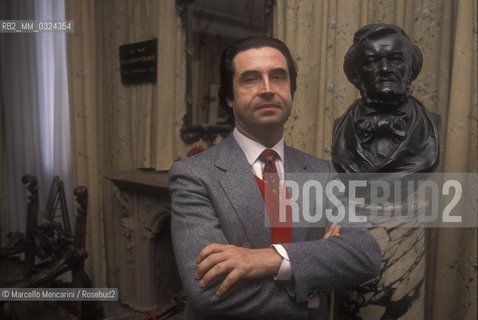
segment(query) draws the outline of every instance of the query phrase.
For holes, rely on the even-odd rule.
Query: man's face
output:
[[[289,72],[285,56],[277,49],[270,47],[262,47],[246,50],[241,52],[236,55],[233,60],[234,69],[233,84],[234,100],[228,100],[229,106],[233,108],[235,119],[236,128],[244,134],[250,136],[264,131],[264,129],[281,130],[291,111],[292,103]]]
[[[365,40],[361,47],[361,52],[358,63],[362,66],[359,70],[360,78],[368,98],[384,100],[385,101],[398,99],[398,97],[408,94],[410,65],[409,61],[407,40],[402,35],[393,34],[377,39],[370,40]]]

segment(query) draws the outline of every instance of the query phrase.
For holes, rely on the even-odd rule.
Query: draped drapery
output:
[[[0,55],[2,95],[2,114],[0,118],[2,126],[2,136],[0,146],[1,155],[0,175],[2,183],[0,194],[1,229],[3,240],[8,231],[26,232],[26,223],[27,193],[21,179],[24,174],[32,174],[36,176],[39,184],[40,208],[44,210],[52,179],[56,174],[63,180],[67,202],[71,210],[73,199],[71,177],[71,153],[70,148],[68,95],[66,67],[66,33],[40,33],[14,34],[0,34]],[[47,0],[40,2],[22,0],[20,1],[3,1],[0,5],[0,18],[7,20],[21,19],[26,20],[63,20],[65,15],[64,0]]]
[[[5,134],[3,129],[5,128],[4,111],[3,96],[1,78],[0,80],[0,181],[7,181],[8,179],[7,159],[6,154],[7,149],[6,142]],[[9,226],[8,203],[8,187],[7,183],[1,183],[0,186],[0,246],[3,247],[7,240],[6,236],[10,229]]]
[[[67,18],[75,21],[75,33],[69,40],[68,48],[73,157],[73,176],[75,184],[87,185],[89,193],[87,250],[90,254],[87,265],[96,285],[115,285],[114,265],[107,265],[107,261],[114,261],[117,231],[120,226],[120,213],[113,209],[113,185],[103,177],[112,171],[141,168],[153,168],[157,170],[167,170],[175,158],[183,156],[188,147],[182,143],[179,133],[185,109],[185,73],[184,32],[173,1],[79,1],[67,0]],[[122,85],[120,75],[119,46],[158,38],[158,67],[157,84]]]
[[[103,178],[110,171],[140,168],[168,169],[175,158],[182,157],[191,146],[183,143],[179,135],[185,108],[185,58],[184,31],[172,0],[142,1],[123,0],[81,1],[67,0],[67,19],[75,19],[75,34],[69,37],[69,73],[74,184],[87,184],[90,193],[88,235],[89,264],[96,286],[114,285],[114,266],[107,264],[115,254],[113,228],[119,226],[119,213],[114,210],[112,184]],[[353,33],[365,24],[377,22],[393,23],[402,27],[423,52],[424,64],[421,74],[413,84],[412,92],[428,109],[441,115],[442,121],[441,164],[438,171],[478,171],[477,102],[476,0],[426,0],[416,1],[394,0],[387,1],[371,0],[300,0],[295,1],[277,0],[274,9],[275,20],[274,33],[290,47],[297,61],[299,74],[292,115],[287,123],[286,140],[289,145],[329,160],[333,120],[343,113],[360,94],[347,80],[342,67],[344,54],[352,42]],[[476,312],[476,230],[436,230],[430,232],[427,277],[428,314],[430,319],[451,318],[471,319]],[[121,82],[119,68],[119,45],[158,38],[158,81],[154,84],[125,86]],[[448,292],[455,293],[450,300]]]
[[[451,53],[449,73],[450,77],[448,85],[442,84],[448,88],[449,94],[442,110],[442,116],[446,123],[445,134],[442,129],[443,157],[443,172],[477,172],[478,160],[478,92],[477,15],[478,9],[476,1],[460,1],[455,8],[454,30],[448,38],[451,42],[442,46],[450,45],[453,49]],[[476,319],[477,309],[477,229],[441,229],[432,231],[430,239],[429,260],[429,307],[431,318],[436,320],[446,314],[451,318]],[[449,71],[444,69],[442,74]]]
[[[441,138],[441,163],[438,172],[477,172],[478,168],[477,35],[477,0],[453,1],[424,0],[420,1],[393,1],[363,0],[349,1],[333,0],[315,1],[311,0],[295,1],[277,0],[275,28],[275,35],[286,42],[296,57],[299,71],[298,84],[292,116],[289,120],[286,141],[293,146],[320,157],[330,159],[330,152],[333,120],[339,116],[359,97],[359,93],[347,79],[343,71],[343,58],[352,41],[354,32],[364,25],[372,23],[390,23],[399,25],[422,50],[424,58],[423,70],[412,86],[411,93],[421,101],[430,110],[440,115],[442,123]],[[441,229],[428,231],[427,277],[426,286],[427,319],[476,319],[477,297],[477,229]]]
[[[114,170],[136,168],[153,168],[157,170],[168,170],[172,160],[184,151],[184,146],[179,137],[179,130],[185,110],[185,68],[184,33],[181,22],[176,12],[174,1],[138,1],[121,0],[102,2],[97,11],[99,22],[98,29],[102,46],[98,54],[102,67],[102,81],[100,85],[102,93],[101,101],[107,121],[103,123],[110,134],[110,154],[105,154],[105,159]],[[119,46],[152,39],[158,39],[158,60],[157,83],[137,85],[122,85],[119,70]]]
[[[86,271],[96,287],[107,287],[104,231],[104,216],[102,208],[102,179],[103,167],[101,163],[101,157],[103,153],[101,135],[102,106],[98,101],[99,65],[97,61],[97,27],[95,19],[95,0],[85,1],[66,1],[66,18],[75,21],[75,33],[69,37],[67,46],[68,66],[68,80],[71,111],[70,112],[73,182],[77,185],[85,185],[88,189],[88,207],[86,247],[89,257],[86,261]]]

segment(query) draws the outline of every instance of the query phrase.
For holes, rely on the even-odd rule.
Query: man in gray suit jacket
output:
[[[240,40],[223,51],[220,68],[221,78],[220,101],[234,114],[235,130],[223,142],[199,154],[175,163],[170,170],[170,186],[172,201],[172,235],[175,254],[182,281],[189,298],[185,313],[186,319],[327,319],[327,295],[335,288],[357,285],[377,275],[380,268],[380,250],[375,240],[364,228],[333,225],[327,232],[325,228],[291,228],[283,243],[277,242],[273,229],[267,225],[266,205],[260,189],[264,192],[263,169],[271,166],[282,181],[288,173],[325,174],[325,182],[334,178],[335,172],[330,162],[318,159],[285,145],[283,137],[284,124],[291,112],[292,98],[296,88],[296,68],[288,48],[279,40],[266,37],[253,37]],[[261,155],[266,148],[274,155],[271,163],[267,163]]]

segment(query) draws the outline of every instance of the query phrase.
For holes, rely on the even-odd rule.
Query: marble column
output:
[[[424,319],[425,299],[425,285],[424,281],[425,267],[425,230],[419,223],[416,217],[407,222],[400,221],[395,216],[385,223],[368,222],[367,226],[372,235],[376,238],[380,246],[382,253],[381,271],[379,276],[367,282],[356,288],[336,291],[336,319],[357,320],[417,320]],[[370,206],[365,206],[356,210],[359,215],[370,216],[371,210]]]

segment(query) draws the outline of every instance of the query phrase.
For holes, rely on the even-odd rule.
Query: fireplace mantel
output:
[[[137,170],[131,170],[117,171],[113,172],[106,176],[106,178],[112,181],[118,188],[127,190],[125,189],[145,190],[151,192],[160,192],[165,191],[169,192],[169,180],[168,171],[164,171],[144,170],[139,169]]]
[[[115,230],[117,235],[116,246],[121,251],[116,254],[114,263],[117,269],[118,275],[119,301],[137,310],[148,310],[156,308],[168,301],[179,291],[181,287],[172,248],[170,233],[170,201],[168,177],[168,171],[140,170],[126,170],[113,172],[105,176],[118,188],[114,192],[114,205],[120,208],[118,214],[121,221],[119,230]]]

